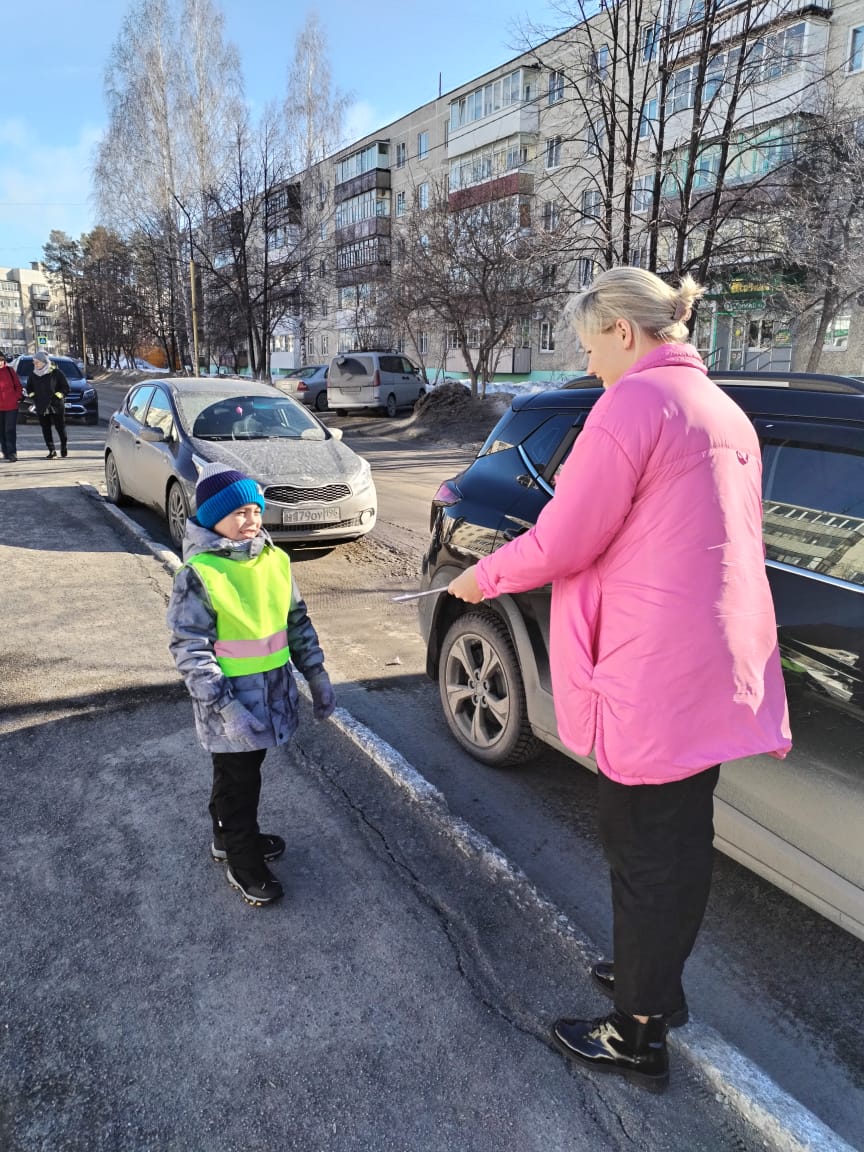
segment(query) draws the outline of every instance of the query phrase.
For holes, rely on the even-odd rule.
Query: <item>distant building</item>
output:
[[[62,350],[59,345],[58,316],[56,293],[52,293],[50,278],[40,262],[32,262],[29,268],[0,268],[0,350],[11,358],[42,347],[52,354]]]

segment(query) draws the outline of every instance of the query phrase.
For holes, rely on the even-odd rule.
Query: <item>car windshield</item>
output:
[[[308,367],[304,367],[294,371],[289,372],[289,377],[293,379],[305,379],[313,376],[321,370],[320,367],[312,366]]]
[[[177,404],[184,428],[194,437],[204,440],[288,439],[326,440],[326,430],[300,406],[288,398],[280,396],[243,395],[227,396],[196,392],[177,396]]]
[[[74,361],[66,360],[58,360],[53,362],[63,373],[68,381],[83,379],[83,373]]]

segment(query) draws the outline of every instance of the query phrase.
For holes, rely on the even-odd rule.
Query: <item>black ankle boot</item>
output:
[[[614,962],[601,961],[592,967],[591,975],[596,985],[608,996],[613,999],[615,989]],[[677,1028],[686,1025],[689,1020],[689,1010],[685,1000],[681,1007],[665,1014],[664,1020],[668,1028]]]
[[[234,868],[229,864],[226,869],[226,878],[229,884],[240,891],[247,903],[254,906],[261,906],[279,899],[285,894],[282,885],[267,867],[263,864],[249,869]]]
[[[643,1023],[628,1015],[616,1011],[604,1018],[589,1020],[562,1018],[557,1021],[553,1030],[553,1038],[559,1049],[569,1057],[588,1067],[601,1071],[617,1072],[633,1083],[654,1093],[663,1093],[668,1085],[668,1056],[666,1044],[666,1026],[662,1018],[654,1017]]]

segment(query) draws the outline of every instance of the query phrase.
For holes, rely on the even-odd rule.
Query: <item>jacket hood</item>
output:
[[[188,518],[183,543],[183,559],[184,563],[200,553],[210,552],[227,556],[240,560],[257,557],[266,547],[275,547],[268,533],[262,528],[258,536],[250,541],[232,541],[202,526],[192,518]]]

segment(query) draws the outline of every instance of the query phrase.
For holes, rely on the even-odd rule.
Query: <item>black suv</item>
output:
[[[66,399],[65,406],[66,419],[81,419],[87,424],[97,424],[99,419],[97,391],[77,361],[69,357],[50,356],[52,363],[62,371],[69,385],[69,394]],[[33,370],[33,357],[28,355],[21,355],[13,364],[25,391],[29,389],[29,379]],[[25,396],[19,403],[18,422],[24,424],[31,416],[35,418],[35,411],[32,401]]]
[[[864,821],[864,383],[854,378],[806,374],[726,373],[713,378],[748,413],[759,435],[763,454],[764,540],[790,706],[794,751],[785,762],[762,756],[723,765],[716,806],[716,846],[864,939],[864,853],[860,849]],[[419,600],[420,624],[427,647],[427,674],[438,681],[444,715],[455,739],[477,759],[498,768],[522,763],[548,744],[567,752],[558,738],[551,691],[549,659],[549,606],[551,587],[471,605],[445,595]],[[422,588],[445,586],[458,572],[530,527],[553,493],[555,478],[602,388],[587,378],[562,389],[516,398],[489,436],[475,461],[461,474],[441,485],[432,502],[430,546],[423,560]]]

